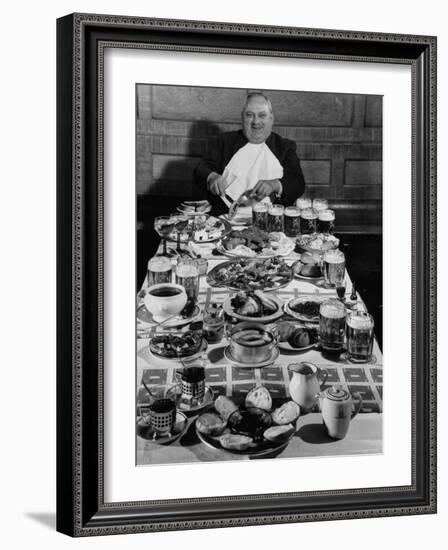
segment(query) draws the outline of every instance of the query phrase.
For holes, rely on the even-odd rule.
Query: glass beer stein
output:
[[[324,301],[320,306],[319,317],[319,339],[323,354],[332,355],[338,355],[343,351],[346,319],[346,311],[344,306],[340,301],[333,299]]]
[[[323,256],[322,270],[327,288],[333,288],[343,286],[345,275],[345,256],[343,252],[338,249],[333,249],[325,252]]]
[[[374,321],[372,316],[366,312],[360,311],[352,311],[347,314],[346,327],[347,349],[348,359],[353,362],[358,363],[364,363],[369,362],[372,358],[372,354],[374,335]]]

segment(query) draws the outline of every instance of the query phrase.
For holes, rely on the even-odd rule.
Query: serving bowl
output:
[[[230,350],[233,358],[237,361],[243,363],[261,363],[267,360],[271,357],[273,351],[276,346],[276,340],[273,334],[267,330],[262,324],[250,322],[242,322],[235,325],[230,332]]]

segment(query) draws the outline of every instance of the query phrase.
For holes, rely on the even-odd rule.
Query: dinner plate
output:
[[[302,279],[308,281],[318,281],[322,279],[323,279],[323,277],[322,272],[320,275],[316,276],[309,276],[303,275],[298,272],[298,269],[300,269],[300,266],[307,265],[302,263],[301,260],[298,260],[291,265],[294,275],[295,278]]]
[[[184,355],[180,357],[168,357],[158,354],[154,352],[150,349],[150,343],[148,346],[149,355],[153,358],[164,361],[174,361],[178,362],[191,361],[201,356],[207,349],[208,345],[206,340],[202,337],[202,342],[200,347],[198,351],[190,355]]]
[[[239,320],[244,321],[248,321],[259,322],[264,323],[272,321],[279,318],[284,314],[283,309],[283,304],[282,300],[272,294],[269,298],[276,302],[277,306],[277,311],[270,315],[264,316],[253,316],[243,315],[236,313],[233,309],[231,305],[231,301],[234,296],[227,296],[223,303],[223,308],[224,312],[233,317]]]
[[[301,321],[313,323],[319,323],[319,313],[315,316],[303,314],[296,311],[291,308],[291,304],[296,304],[308,302],[314,302],[320,304],[325,301],[329,299],[329,296],[325,296],[313,294],[309,295],[304,295],[290,299],[284,306],[285,312],[295,318]]]
[[[292,347],[287,341],[285,342],[278,342],[277,345],[279,349],[284,351],[296,353],[301,353],[307,351],[308,351],[316,347],[318,343],[318,341],[315,342],[307,346],[300,348]]]
[[[167,329],[172,328],[180,327],[190,323],[195,320],[200,316],[201,312],[199,307],[195,306],[190,316],[186,317],[179,315],[166,322],[161,325],[162,327]],[[156,322],[153,318],[152,314],[148,310],[143,302],[137,309],[137,317],[138,321],[146,326],[156,326],[160,324],[160,322]]]
[[[148,440],[157,445],[166,445],[175,441],[184,434],[188,426],[188,420],[184,413],[177,411],[176,414],[176,420],[172,432],[170,436],[159,436],[154,439],[154,430],[141,415],[137,420],[137,435],[143,439]]]
[[[297,348],[293,347],[286,341],[282,342],[279,339],[277,342],[277,346],[280,350],[289,352],[300,353],[310,350],[314,348],[318,345],[318,339],[313,343],[301,348]],[[314,323],[295,321],[281,321],[281,324],[286,323],[295,327],[300,328],[316,331],[316,324]],[[271,323],[265,328],[274,333],[278,324],[276,323]]]
[[[187,216],[198,216],[206,214],[211,211],[212,207],[210,204],[203,210],[201,211],[193,211],[185,210],[180,204],[177,208],[177,211]]]
[[[276,347],[272,350],[270,358],[262,362],[256,363],[250,363],[241,362],[237,360],[233,357],[229,345],[224,350],[224,356],[226,360],[227,360],[236,366],[242,368],[262,368],[270,365],[275,362],[278,357],[280,353]]]

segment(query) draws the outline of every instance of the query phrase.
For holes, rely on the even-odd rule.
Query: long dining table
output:
[[[333,385],[340,385],[352,394],[359,393],[363,401],[361,411],[351,422],[347,436],[341,440],[331,439],[325,431],[318,404],[309,412],[300,416],[296,424],[296,432],[286,447],[272,453],[271,458],[377,454],[382,452],[382,354],[375,337],[374,342],[372,360],[365,364],[353,364],[343,355],[337,359],[327,360],[317,346],[305,351],[289,352],[281,350],[279,356],[271,365],[260,368],[241,368],[230,362],[223,353],[228,343],[225,336],[220,343],[209,344],[203,355],[205,363],[206,384],[212,391],[215,399],[218,395],[225,395],[240,404],[252,388],[262,385],[268,389],[274,401],[280,403],[290,399],[289,389],[290,375],[288,364],[307,361],[328,372],[328,376],[321,390]],[[136,451],[136,465],[235,460],[247,460],[254,457],[211,447],[200,440],[195,429],[195,420],[201,411],[187,415],[188,425],[182,436],[172,443],[164,445],[137,434]],[[141,322],[141,316],[137,315],[136,361],[137,371],[136,405],[149,398],[143,382],[149,387],[164,385],[168,387],[178,384],[176,372],[181,366],[178,361],[158,358],[151,354],[149,348],[150,339],[154,334],[173,330],[160,327],[153,329]],[[319,295],[336,297],[335,290],[326,288],[314,281],[295,278],[286,286],[273,292],[284,304],[294,296]],[[221,304],[232,291],[226,288],[211,287],[203,275],[200,279],[198,303],[199,315],[211,303]],[[217,255],[213,245],[196,245],[195,252],[208,260],[208,272],[218,264],[229,260],[227,256]],[[142,299],[147,283],[146,277],[137,295],[137,312],[144,307]],[[284,259],[291,264],[301,256],[294,251]],[[349,294],[353,284],[346,269],[345,276],[346,288]],[[357,300],[360,307],[365,307],[362,297],[357,293]],[[180,332],[190,329],[187,324],[174,330]],[[137,405],[137,419],[141,411]]]

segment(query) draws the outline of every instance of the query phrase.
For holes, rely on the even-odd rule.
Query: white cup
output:
[[[147,288],[144,298],[144,303],[149,312],[152,314],[154,321],[161,322],[181,312],[187,302],[187,296],[184,287],[178,284],[166,283],[161,283]]]

